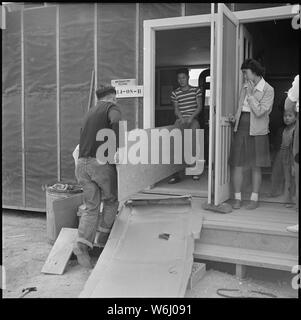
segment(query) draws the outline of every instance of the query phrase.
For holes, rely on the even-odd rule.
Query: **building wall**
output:
[[[87,109],[89,97],[89,90],[92,71],[94,68],[94,4],[78,5],[74,5],[60,5],[59,45],[60,53],[59,59],[60,79],[60,131],[61,175],[62,180],[69,181],[74,181],[74,161],[72,157],[72,153],[76,145],[78,144],[81,121]]]
[[[22,141],[21,118],[21,41],[20,12],[12,12],[7,20],[6,31],[2,31],[2,191],[3,203],[7,205],[22,205]]]
[[[7,16],[7,29],[3,31],[2,52],[2,95],[3,99],[2,114],[3,123],[2,138],[3,206],[15,206],[45,209],[45,195],[41,185],[53,183],[60,179],[64,181],[75,181],[72,152],[78,142],[80,126],[83,116],[87,109],[91,73],[94,67],[95,44],[97,55],[97,83],[108,82],[112,79],[123,78],[136,78],[139,84],[143,84],[143,20],[210,13],[210,3],[188,3],[184,5],[180,3],[105,3],[97,4],[97,38],[94,33],[95,19],[94,4],[77,4],[68,3],[59,5],[59,25],[56,24],[56,6],[29,9],[24,11],[24,131],[22,127],[22,116],[21,38],[21,16],[20,11],[9,12]],[[143,118],[143,98],[121,99],[122,116],[127,120],[129,130],[137,126],[142,128]],[[59,82],[57,82],[56,68],[59,63]],[[59,109],[57,114],[57,95],[59,91]],[[25,149],[22,151],[22,137],[24,137]],[[25,159],[24,172],[22,166],[22,155]],[[25,180],[25,194],[21,187]],[[229,8],[234,9],[233,4],[227,4]],[[60,162],[56,160],[60,152]],[[57,45],[57,35],[59,40]]]
[[[25,132],[24,136],[25,142],[25,175],[26,179],[25,188],[25,201],[27,207],[43,207],[44,201],[42,194],[41,184],[56,180],[57,172],[57,142],[56,119],[57,112],[56,107],[56,7],[31,10],[24,12],[24,71],[25,93]]]

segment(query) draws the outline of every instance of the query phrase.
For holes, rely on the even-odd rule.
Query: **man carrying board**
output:
[[[99,244],[104,244],[107,240],[115,219],[118,210],[117,189],[117,178],[116,167],[113,161],[103,161],[97,158],[97,149],[107,141],[97,141],[96,138],[98,132],[103,129],[112,129],[115,134],[118,147],[119,127],[119,122],[121,119],[121,113],[119,108],[116,104],[116,91],[114,87],[108,86],[103,86],[96,90],[96,95],[98,100],[97,104],[88,111],[84,119],[80,134],[80,140],[77,160],[77,150],[75,149],[73,153],[76,164],[75,174],[79,184],[83,187],[84,208],[82,212],[78,229],[78,236],[74,246],[73,251],[80,265],[87,268],[92,268],[91,260],[88,252],[89,248],[93,249],[93,244],[97,229],[100,233],[98,238]],[[103,210],[99,224],[99,214],[101,202],[103,200]]]

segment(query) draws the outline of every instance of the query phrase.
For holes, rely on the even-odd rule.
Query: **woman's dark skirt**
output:
[[[270,167],[271,165],[269,141],[268,135],[250,136],[250,112],[242,112],[240,118],[237,132],[234,135],[231,145],[230,157],[229,162],[231,166],[242,167],[242,166],[255,167]]]

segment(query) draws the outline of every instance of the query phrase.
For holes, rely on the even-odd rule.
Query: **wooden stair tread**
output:
[[[241,223],[262,225],[263,224],[269,225],[274,223],[285,226],[297,224],[298,223],[298,219],[289,219],[285,220],[277,219],[268,219],[263,220],[259,219],[255,219],[251,217],[248,217],[230,216],[225,219],[223,219],[220,217],[213,216],[213,217],[205,215],[205,219],[203,220],[212,221],[221,221],[236,222]]]
[[[287,254],[275,252],[269,252],[261,250],[256,250],[241,248],[224,246],[218,245],[204,244],[199,242],[195,242],[194,259],[205,259],[224,262],[246,265],[262,267],[282,270],[291,271],[291,267],[298,264],[298,257],[291,254]]]
[[[298,214],[295,210],[291,208],[287,208],[281,203],[273,203],[259,202],[260,206],[255,210],[250,211],[245,209],[245,207],[244,203],[248,203],[246,201],[244,202],[243,200],[243,206],[239,209],[232,212],[231,214],[237,213],[240,214],[250,214],[254,215],[258,214],[260,215],[264,215],[264,213],[278,213],[286,215],[287,214],[293,214],[297,215]],[[193,202],[195,207],[202,210],[201,206],[203,202],[206,202],[206,199],[198,199],[194,197],[193,198]]]
[[[275,222],[268,222],[260,221],[260,223],[255,221],[239,220],[231,220],[209,219],[206,217],[203,222],[203,229],[209,228],[223,230],[230,230],[237,231],[261,233],[277,235],[285,236],[294,238],[298,238],[298,233],[294,233],[286,231],[287,224]]]

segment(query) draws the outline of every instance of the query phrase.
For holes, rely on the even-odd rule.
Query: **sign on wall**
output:
[[[116,92],[116,98],[126,98],[139,97],[143,97],[143,86],[115,86]]]
[[[143,86],[138,86],[137,84],[137,80],[135,79],[114,79],[116,80],[111,80],[111,84],[116,90],[116,97],[119,98],[126,98],[139,97],[143,97]]]
[[[137,84],[137,80],[135,79],[114,79],[116,80],[111,80],[111,85],[115,87],[120,86],[136,86]]]

